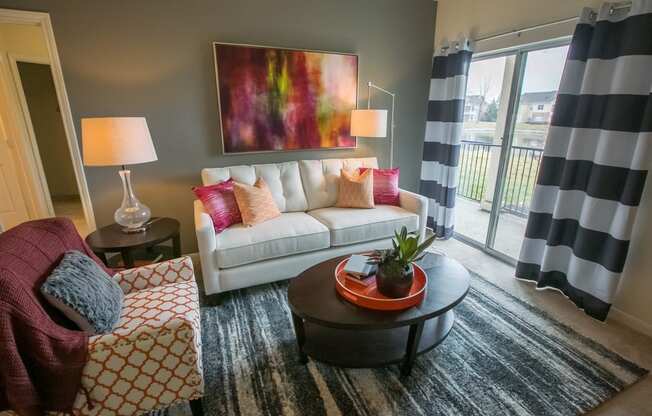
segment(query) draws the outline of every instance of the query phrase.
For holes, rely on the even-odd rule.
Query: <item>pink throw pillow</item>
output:
[[[379,204],[400,206],[399,189],[399,180],[400,168],[392,168],[390,169],[373,169],[373,185],[374,203]],[[358,169],[361,174],[369,168],[362,167]]]
[[[226,181],[206,186],[194,187],[192,189],[195,194],[202,202],[207,212],[211,217],[216,232],[219,233],[233,224],[242,222],[241,214],[235,199],[234,190],[234,182],[231,178]]]

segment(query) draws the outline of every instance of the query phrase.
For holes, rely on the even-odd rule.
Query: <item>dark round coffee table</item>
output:
[[[306,363],[309,356],[319,361],[338,366],[353,368],[366,368],[401,363],[401,375],[408,375],[412,368],[415,358],[439,345],[447,336],[453,327],[455,316],[453,308],[462,301],[468,292],[470,277],[468,271],[458,262],[445,256],[429,253],[418,263],[428,274],[428,284],[426,296],[421,304],[403,311],[390,312],[365,309],[352,304],[338,295],[335,288],[334,277],[334,268],[345,256],[325,261],[306,270],[289,283],[288,296],[301,362]]]

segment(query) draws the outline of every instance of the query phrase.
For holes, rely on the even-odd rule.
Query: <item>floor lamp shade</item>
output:
[[[103,118],[82,118],[82,139],[84,164],[88,166],[109,166],[126,165],[150,162],[158,160],[145,117],[105,117]]]
[[[362,109],[360,110],[353,110],[351,114],[351,129],[350,133],[352,136],[369,137],[387,137],[387,110],[367,109]]]

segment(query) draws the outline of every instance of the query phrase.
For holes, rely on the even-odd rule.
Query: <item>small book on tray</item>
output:
[[[369,256],[361,255],[352,255],[347,262],[344,268],[344,270],[348,275],[361,280],[375,274],[377,270],[377,265],[371,262],[371,258]]]
[[[376,282],[375,275],[371,275],[368,277],[362,279],[351,276],[353,275],[345,274],[345,278],[347,283],[351,285],[355,285],[361,287],[368,287],[370,286]]]

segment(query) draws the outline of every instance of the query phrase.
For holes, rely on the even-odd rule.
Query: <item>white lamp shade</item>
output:
[[[351,124],[350,133],[352,136],[371,137],[387,137],[387,110],[365,109],[359,110],[353,110],[351,114]]]
[[[150,162],[158,160],[145,117],[106,117],[104,118],[85,118],[81,120],[83,153],[84,164],[88,166],[107,166],[126,165]]]

